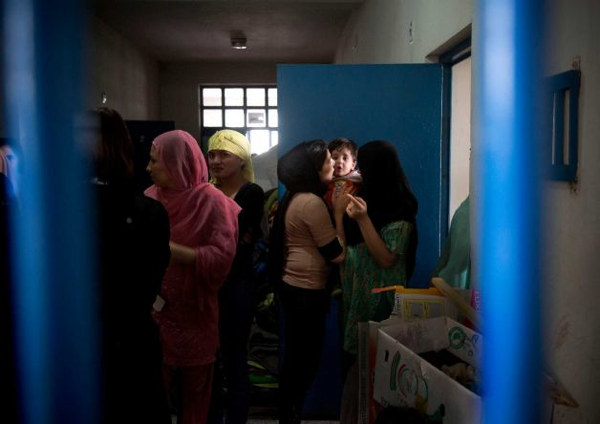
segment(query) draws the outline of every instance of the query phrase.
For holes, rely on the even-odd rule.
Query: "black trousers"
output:
[[[225,415],[225,424],[246,424],[250,403],[250,389],[248,361],[248,340],[255,309],[255,301],[254,282],[250,279],[235,278],[228,279],[220,290],[219,294],[220,316],[219,320],[220,346],[216,363],[210,411],[207,424],[221,424]]]
[[[298,422],[305,396],[313,382],[319,368],[324,341],[326,320],[329,298],[326,290],[312,290],[295,287],[282,282],[279,294],[283,313],[283,354],[283,358],[280,374],[280,423],[293,423]]]

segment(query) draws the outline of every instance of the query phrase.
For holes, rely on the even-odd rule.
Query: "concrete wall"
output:
[[[176,128],[187,131],[199,140],[200,116],[199,118],[199,85],[204,84],[273,84],[277,81],[275,64],[265,64],[259,63],[255,64],[215,63],[167,63],[160,66],[161,119],[175,121]]]
[[[159,119],[159,96],[158,63],[151,57],[140,50],[125,38],[96,18],[88,16],[86,37],[88,41],[88,47],[85,52],[83,87],[85,91],[84,107],[91,109],[101,105],[100,100],[102,91],[107,94],[107,105],[116,109],[122,114],[125,119]],[[3,84],[0,93],[0,136],[8,136],[5,121],[5,88]],[[2,77],[4,69],[0,69],[0,77]],[[14,137],[19,135],[9,134]]]
[[[87,52],[87,83],[83,84],[87,88],[85,105],[89,108],[94,108],[101,105],[100,101],[101,93],[105,92],[107,96],[106,106],[114,108],[120,112],[124,119],[145,120],[152,120],[159,119],[159,74],[157,61],[142,51],[118,33],[97,19],[89,18],[89,38],[90,46]]]
[[[336,63],[424,63],[428,55],[471,24],[472,20],[474,0],[365,0],[364,5],[355,12],[345,30],[343,38],[336,54]]]
[[[548,5],[549,32],[546,71],[549,75],[569,70],[574,57],[581,57],[582,82],[579,107],[579,183],[572,187],[568,183],[544,182],[548,219],[544,226],[548,247],[542,261],[546,273],[540,294],[546,306],[544,323],[547,340],[547,367],[559,380],[581,406],[576,408],[557,406],[554,413],[554,422],[567,424],[596,423],[600,414],[600,404],[596,397],[600,389],[600,318],[597,312],[600,295],[600,165],[600,121],[597,114],[600,109],[600,51],[597,46],[600,34],[600,3],[595,0],[552,0]],[[346,29],[336,55],[336,63],[423,63],[428,61],[427,56],[441,47],[473,22],[474,0],[366,0],[364,5],[354,13]],[[412,20],[412,41],[409,29]]]
[[[596,0],[553,0],[549,17],[549,42],[546,56],[548,75],[570,70],[573,58],[581,58],[581,84],[579,108],[579,143],[578,184],[573,187],[563,182],[547,182],[546,187],[548,220],[545,231],[549,248],[543,263],[547,268],[547,276],[541,287],[548,296],[548,349],[550,366],[581,407],[577,409],[558,407],[555,416],[555,423],[597,423],[600,418],[600,404],[597,397],[600,390],[600,316],[599,311],[600,291],[600,144],[600,51],[597,44],[600,39],[600,3]]]

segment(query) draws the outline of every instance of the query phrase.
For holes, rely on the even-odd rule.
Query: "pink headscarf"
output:
[[[208,169],[203,155],[196,140],[188,132],[176,130],[162,134],[153,141],[158,160],[162,162],[174,183],[175,188],[162,188],[154,185],[145,190],[146,195],[161,202],[169,214],[172,241],[195,249],[197,253],[196,265],[194,271],[186,274],[183,291],[185,296],[196,298],[201,310],[205,302],[202,300],[205,290],[217,291],[224,281],[229,271],[236,252],[238,232],[238,214],[241,209],[233,200],[224,195],[208,182]]]

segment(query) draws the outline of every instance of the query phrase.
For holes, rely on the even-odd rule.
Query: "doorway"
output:
[[[448,225],[456,210],[469,194],[470,174],[471,128],[471,56],[451,66],[451,74],[451,110],[450,129],[449,158],[450,164]]]
[[[450,81],[445,87],[450,120],[448,131],[448,151],[446,169],[448,173],[448,213],[447,220],[448,228],[456,210],[468,196],[470,192],[471,115],[471,40],[470,36],[439,56],[439,62],[444,66],[445,76]]]

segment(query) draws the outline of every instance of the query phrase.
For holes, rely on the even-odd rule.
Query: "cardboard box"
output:
[[[405,322],[400,316],[392,315],[388,319],[381,322],[376,322],[372,321],[358,323],[358,330],[359,334],[358,341],[358,357],[359,385],[358,424],[373,424],[382,408],[380,404],[376,402],[373,396],[373,388],[377,350],[378,330],[383,327],[396,325]]]
[[[379,328],[378,335],[373,396],[375,401],[383,406],[391,405],[412,407],[425,412],[430,416],[435,416],[443,409],[444,416],[443,420],[444,424],[477,424],[481,422],[482,412],[482,402],[479,396],[444,373],[419,355],[426,352],[445,350],[468,364],[478,368],[481,355],[482,339],[479,334],[446,316],[413,322],[404,322]]]
[[[395,293],[395,302],[392,314],[397,316],[405,321],[414,321],[424,319],[447,316],[457,320],[457,311],[453,304],[439,292],[437,288],[419,289],[408,289],[397,285]]]
[[[438,317],[449,317],[460,322],[463,318],[459,313],[455,305],[436,288],[418,289],[411,289],[400,286],[396,286],[395,293],[395,302],[392,314],[400,318],[405,321],[413,321]],[[456,292],[467,302],[471,301],[471,290],[461,289]]]
[[[378,329],[384,324],[371,321],[367,323],[362,322],[358,324],[359,337],[358,354],[359,387],[358,400],[358,424],[373,424],[377,415],[381,409],[381,405],[374,400],[373,393],[374,369],[375,369],[377,346],[377,337]]]

